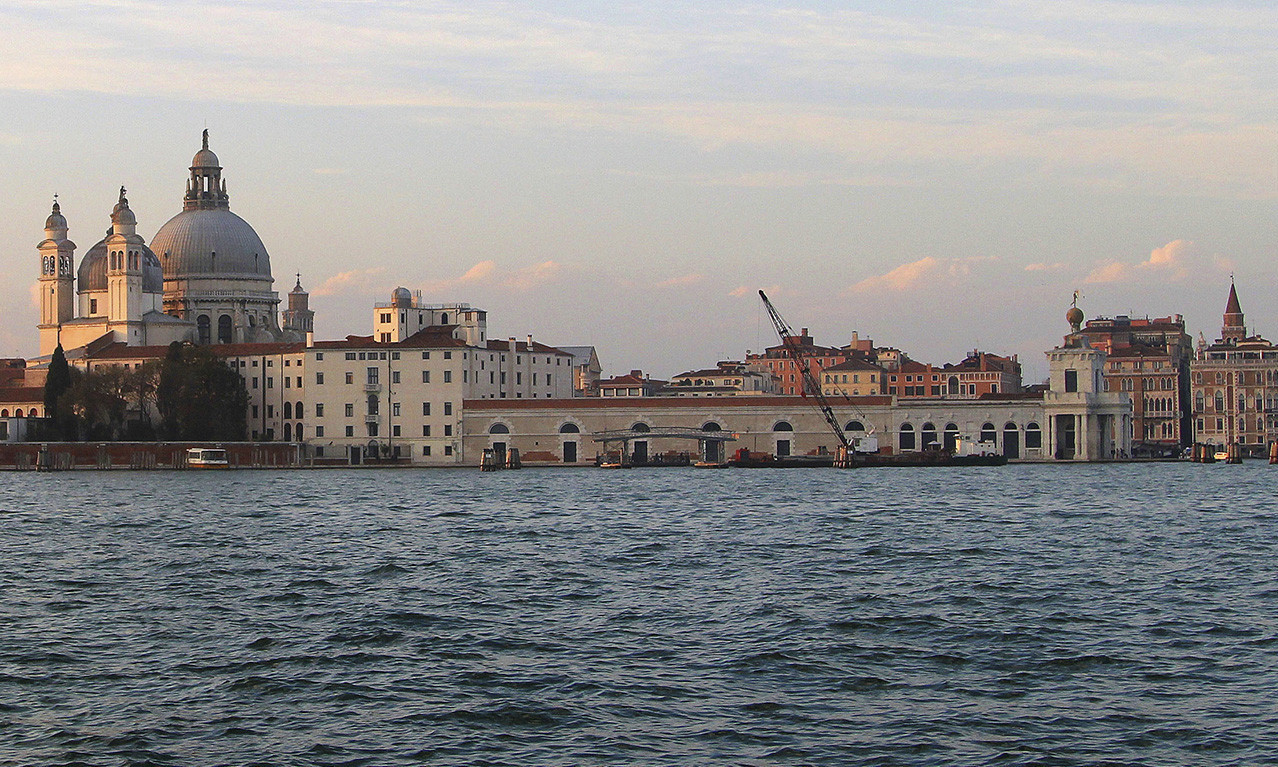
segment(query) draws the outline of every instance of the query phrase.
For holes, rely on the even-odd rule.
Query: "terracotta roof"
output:
[[[43,404],[44,398],[44,386],[16,386],[14,387],[0,387],[0,403],[11,404]]]
[[[707,408],[707,398],[687,397],[652,397],[642,398],[642,404],[635,398],[578,397],[559,399],[487,399],[465,400],[462,407],[466,410],[541,410],[548,409],[579,410],[605,408],[642,408],[649,410],[689,408]],[[789,408],[813,408],[812,400],[798,395],[768,395],[762,396],[727,397],[714,398],[712,407],[717,410],[730,410],[736,408],[782,407]],[[847,399],[862,405],[890,405],[892,397],[884,395],[854,396]]]
[[[884,372],[882,368],[874,364],[859,358],[854,358],[830,367],[824,368],[824,372],[857,371]]]
[[[534,341],[530,347],[528,343],[516,341],[516,353],[527,353],[531,352],[538,353],[556,354],[571,357],[575,355],[562,349],[550,346]],[[486,343],[486,349],[490,351],[510,351],[510,341],[490,340]]]
[[[1242,312],[1236,292],[1235,285],[1231,283],[1227,304],[1225,311],[1226,314],[1241,314]]]

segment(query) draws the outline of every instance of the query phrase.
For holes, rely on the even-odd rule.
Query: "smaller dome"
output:
[[[205,148],[198,151],[193,157],[192,164],[192,168],[221,168],[219,160],[215,153]]]
[[[209,148],[209,141],[208,130],[204,129],[202,136],[202,149],[195,154],[192,161],[192,168],[221,168],[218,158]]]
[[[46,220],[45,228],[51,230],[66,230],[68,227],[67,219],[60,213],[60,205],[55,201],[52,207],[52,211],[50,215]]]
[[[1076,306],[1067,311],[1066,316],[1067,322],[1073,327],[1078,328],[1082,323],[1085,317],[1082,311]]]
[[[398,287],[392,292],[391,301],[396,308],[410,308],[412,304],[412,294],[406,287]]]

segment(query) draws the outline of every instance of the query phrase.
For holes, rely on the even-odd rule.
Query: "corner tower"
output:
[[[68,239],[68,225],[55,196],[51,213],[45,222],[45,239],[37,245],[41,256],[41,271],[38,284],[40,294],[41,316],[39,327],[41,355],[51,354],[59,342],[61,325],[74,317],[74,283],[73,270],[75,243]]]
[[[1236,292],[1235,286],[1232,281],[1223,318],[1221,338],[1222,342],[1235,344],[1246,338],[1246,330],[1244,316]]]

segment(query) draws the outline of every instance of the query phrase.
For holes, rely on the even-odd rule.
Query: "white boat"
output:
[[[189,448],[187,452],[187,466],[191,468],[229,468],[226,451],[222,449],[202,448]]]

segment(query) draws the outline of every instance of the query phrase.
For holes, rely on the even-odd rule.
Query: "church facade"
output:
[[[45,226],[45,238],[40,244],[40,354],[49,355],[60,344],[69,351],[95,344],[123,343],[132,346],[158,346],[181,340],[204,344],[302,341],[313,328],[313,314],[299,282],[290,295],[284,326],[278,323],[280,296],[275,292],[269,254],[253,227],[229,209],[229,196],[218,157],[209,149],[206,129],[202,146],[191,161],[182,210],[160,227],[149,246],[137,231],[137,219],[122,188],[105,237],[86,251],[76,269],[75,244],[69,238],[69,225],[56,200]]]

